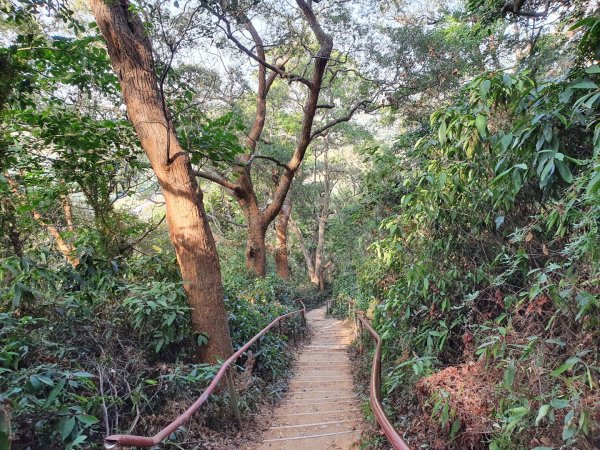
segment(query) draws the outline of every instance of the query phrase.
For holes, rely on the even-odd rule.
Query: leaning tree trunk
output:
[[[209,342],[198,349],[198,356],[202,361],[213,362],[228,357],[232,352],[232,347],[225,308],[219,261],[214,240],[203,205],[203,196],[191,167],[189,156],[181,147],[178,141],[156,77],[151,46],[147,32],[128,1],[105,2],[101,0],[89,0],[99,28],[106,39],[110,59],[119,80],[128,116],[135,128],[141,144],[159,181],[165,199],[167,220],[171,240],[174,246],[191,312],[192,327],[194,332],[206,334]]]
[[[277,240],[274,255],[275,265],[278,276],[285,280],[289,280],[290,276],[290,272],[288,258],[287,238],[288,226],[292,208],[289,192],[286,200],[280,211],[278,218],[275,225],[276,237]]]
[[[67,226],[67,230],[71,233],[75,231],[73,217],[72,207],[69,196],[70,195],[66,194],[62,199],[62,205],[65,218]]]

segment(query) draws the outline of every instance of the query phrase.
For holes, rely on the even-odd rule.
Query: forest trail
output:
[[[325,307],[310,311],[307,315],[307,320],[313,335],[311,342],[304,347],[296,362],[296,373],[290,383],[290,389],[286,401],[273,411],[273,421],[270,428],[264,433],[262,442],[256,450],[350,449],[356,448],[363,425],[363,421],[359,402],[355,392],[351,369],[351,364],[347,351],[354,334],[348,322],[332,318],[326,317]]]

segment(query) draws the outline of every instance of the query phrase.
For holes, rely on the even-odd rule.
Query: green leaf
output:
[[[68,417],[70,418],[65,418],[61,421],[59,425],[58,430],[60,432],[61,438],[63,441],[67,439],[70,435],[74,428],[75,424],[75,417]]]
[[[552,176],[554,172],[555,166],[554,159],[549,159],[540,174],[540,186],[542,189],[548,186],[550,182]]]
[[[556,409],[560,409],[568,407],[570,404],[569,400],[563,399],[552,399],[550,403],[550,406]]]
[[[80,422],[88,426],[91,426],[99,422],[99,419],[92,415],[78,415],[77,418]]]
[[[29,381],[34,391],[35,392],[39,391],[42,387],[42,383],[40,381],[37,375],[31,375],[29,379]]]
[[[588,184],[587,188],[586,189],[586,193],[589,195],[596,194],[600,188],[600,172],[597,172],[592,178]]]
[[[553,128],[550,124],[546,124],[546,125],[543,130],[544,140],[545,138],[546,142],[552,142],[553,134]]]
[[[491,85],[491,81],[487,79],[481,83],[480,88],[481,97],[485,100],[487,97],[487,93],[488,95]]]
[[[475,120],[475,125],[481,137],[486,137],[487,135],[487,119],[484,115],[478,114]]]
[[[41,375],[37,375],[37,377],[40,381],[49,386],[53,387],[55,383],[48,377],[46,376]]]
[[[509,387],[513,385],[515,374],[515,361],[511,360],[508,365],[504,373],[504,386]]]
[[[505,151],[507,150],[512,141],[513,137],[512,133],[507,133],[501,138],[500,142],[502,150]]]
[[[570,439],[577,433],[577,429],[573,424],[569,426],[563,428],[562,439],[566,441]]]
[[[200,333],[197,338],[197,344],[200,346],[208,344],[208,342],[209,340],[207,335],[203,333]]]
[[[573,181],[573,176],[570,169],[564,161],[557,159],[555,161],[556,166],[561,177],[564,181],[568,183],[572,183]]]
[[[573,89],[595,89],[599,87],[594,83],[590,81],[584,81],[586,82],[581,82],[576,84],[572,86],[569,86]]]
[[[550,410],[551,406],[548,404],[543,404],[539,409],[538,414],[535,421],[535,424],[538,425],[541,420],[547,415]]]
[[[592,95],[583,103],[586,108],[592,108],[594,104],[600,97],[600,92],[596,93],[597,94]]]
[[[60,393],[64,387],[66,383],[66,378],[62,378],[55,386],[50,393],[44,404],[43,408],[46,409],[53,404],[57,397]]]
[[[563,364],[551,372],[550,375],[556,377],[563,373],[564,372],[570,369],[581,360],[577,356],[573,356],[569,358]]]
[[[87,436],[85,435],[80,435],[69,445],[74,446],[81,444],[87,440]]]
[[[600,73],[600,66],[597,64],[593,64],[595,65],[590,66],[585,69],[585,72],[589,74],[596,74]]]
[[[457,434],[460,429],[461,425],[461,422],[459,418],[456,418],[452,424],[450,432],[452,437],[453,437]]]
[[[446,141],[447,129],[445,121],[442,121],[438,130],[438,137],[440,144],[444,145]]]

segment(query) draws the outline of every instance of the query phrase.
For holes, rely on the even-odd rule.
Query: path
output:
[[[297,361],[295,375],[290,384],[290,389],[284,404],[273,411],[274,419],[270,429],[265,432],[262,443],[257,450],[294,450],[347,449],[356,448],[363,424],[359,403],[353,388],[354,386],[347,349],[353,338],[352,328],[344,321],[325,317],[325,307],[308,312],[307,318],[313,337],[309,345],[304,347]]]

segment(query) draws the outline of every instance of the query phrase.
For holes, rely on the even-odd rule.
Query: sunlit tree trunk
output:
[[[191,312],[192,330],[209,336],[208,344],[199,348],[198,355],[201,360],[211,362],[227,357],[232,353],[232,347],[225,308],[219,261],[214,240],[203,205],[203,194],[198,185],[190,163],[189,155],[182,149],[178,141],[156,77],[151,47],[147,32],[128,1],[108,2],[101,0],[89,0],[98,25],[105,38],[112,65],[118,77],[130,120],[134,126],[143,148],[158,179],[165,199],[170,238],[174,246]]]
[[[57,249],[73,267],[76,267],[80,262],[76,255],[76,250],[73,245],[72,245],[63,238],[57,226],[44,220],[44,219],[38,210],[32,208],[31,213],[33,217],[40,225],[44,227],[53,238]],[[7,179],[12,191],[15,196],[21,196],[25,195],[20,191],[16,180],[10,176],[6,175],[5,178]]]
[[[325,234],[326,227],[329,215],[329,209],[331,192],[329,176],[329,162],[328,158],[329,142],[329,137],[325,136],[324,158],[323,165],[323,197],[321,211],[318,221],[317,242],[315,253],[314,271],[316,284],[318,285],[320,290],[324,290],[325,286],[323,269]]]
[[[62,204],[63,210],[65,216],[65,220],[67,225],[67,229],[70,233],[75,231],[73,219],[72,207],[68,195],[65,195],[62,200]]]
[[[274,254],[275,265],[278,276],[287,281],[290,277],[290,271],[288,257],[288,248],[287,243],[288,225],[292,209],[290,193],[289,193],[279,214],[275,225],[276,237],[276,248]]]

